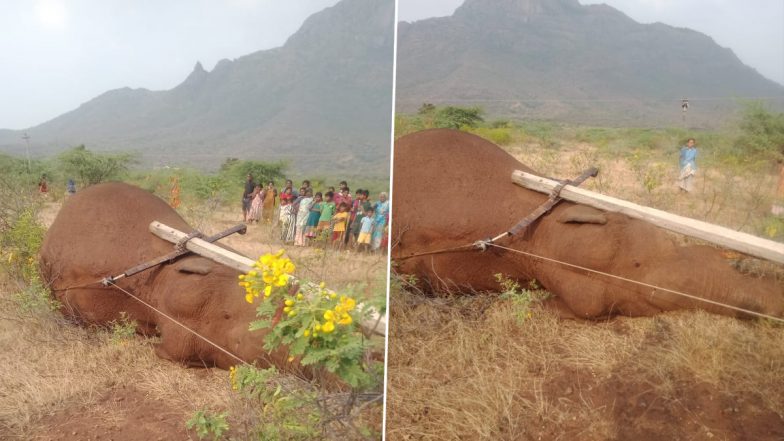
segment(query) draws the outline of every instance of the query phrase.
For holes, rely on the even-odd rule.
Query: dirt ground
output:
[[[120,386],[106,392],[92,404],[69,408],[57,413],[47,420],[45,424],[31,439],[38,441],[119,440],[137,441],[160,440],[184,440],[197,438],[186,431],[183,423],[188,417],[184,411],[178,410],[163,400],[157,400],[132,386]]]
[[[186,429],[186,422],[196,410],[207,409],[215,412],[240,408],[231,389],[228,372],[218,369],[190,369],[156,358],[153,349],[154,340],[137,336],[120,342],[113,341],[111,333],[105,330],[81,328],[65,321],[59,313],[35,312],[19,312],[13,293],[24,288],[8,280],[0,280],[0,385],[0,440],[197,440],[195,432]],[[373,292],[386,286],[386,256],[309,248],[284,247],[298,265],[298,273],[312,280],[323,280],[331,287],[342,289],[351,284],[357,292]],[[245,236],[236,235],[222,241],[251,258],[283,248],[269,227],[252,225]],[[212,234],[241,222],[240,214],[220,209],[216,212],[185,212],[185,216],[203,232]],[[363,412],[364,418],[380,430],[381,403]],[[41,213],[41,221],[48,226],[55,218],[59,205],[50,202]],[[243,439],[241,431],[230,430],[230,435]]]

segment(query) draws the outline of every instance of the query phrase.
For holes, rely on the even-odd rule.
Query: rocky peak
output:
[[[192,71],[187,78],[183,81],[182,85],[193,85],[198,84],[205,78],[209,75],[207,71],[203,67],[200,61],[197,61]]]
[[[466,0],[455,12],[455,17],[467,18],[476,17],[495,17],[528,19],[533,17],[545,15],[560,15],[572,13],[581,10],[582,6],[578,0]]]

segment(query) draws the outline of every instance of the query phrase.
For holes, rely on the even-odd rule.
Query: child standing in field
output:
[[[324,201],[321,205],[321,213],[318,225],[318,235],[325,238],[329,237],[329,229],[336,207],[333,199],[334,193],[331,191],[327,191],[324,196]]]
[[[314,196],[313,201],[310,207],[308,217],[305,228],[305,234],[306,240],[315,238],[321,214],[321,208],[323,204],[322,199],[322,192],[317,192]]]
[[[314,201],[312,190],[302,187],[300,194],[304,196],[299,202],[296,220],[295,241],[295,246],[305,246],[305,231],[310,215],[310,210]]]
[[[348,212],[348,204],[345,202],[341,202],[337,208],[337,213],[332,218],[332,243],[334,248],[342,249],[344,241],[346,230],[349,213]]]
[[[357,246],[360,251],[369,251],[374,223],[374,210],[372,207],[368,207],[364,215],[359,222],[360,225],[359,232],[357,239]]]

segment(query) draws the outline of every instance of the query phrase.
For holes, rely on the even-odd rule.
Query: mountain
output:
[[[681,98],[689,98],[688,124],[694,126],[714,126],[738,107],[736,97],[778,97],[771,101],[780,108],[784,103],[784,86],[769,80],[741,62],[731,50],[721,47],[705,34],[660,23],[640,24],[608,5],[582,5],[576,0],[467,0],[450,16],[399,24],[396,98],[398,111],[413,112],[423,103],[464,105],[478,105],[495,117],[546,119],[607,125],[681,125]]]
[[[146,164],[186,164],[215,169],[228,157],[264,160],[288,159],[293,169],[302,172],[350,171],[362,174],[388,175],[394,32],[394,3],[387,0],[343,0],[335,5],[309,17],[282,47],[256,52],[234,60],[222,60],[209,72],[199,63],[182,83],[170,90],[160,91],[126,88],[109,91],[65,114],[29,129],[31,155],[49,155],[78,144],[100,151],[127,150],[139,152]],[[0,131],[0,151],[23,154],[22,131]]]

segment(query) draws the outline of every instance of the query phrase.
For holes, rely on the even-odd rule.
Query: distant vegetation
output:
[[[309,179],[318,191],[330,186],[336,186],[340,180],[347,180],[352,190],[360,188],[367,189],[374,193],[388,191],[389,183],[384,177],[370,178],[362,176],[342,175],[329,176],[321,174],[308,175],[290,173],[288,162],[267,162],[227,158],[216,172],[207,172],[190,168],[171,167],[151,169],[138,167],[135,155],[128,153],[105,153],[93,151],[83,146],[77,146],[52,158],[27,160],[16,156],[0,154],[0,174],[5,187],[29,190],[36,187],[42,176],[46,176],[51,200],[57,200],[64,196],[67,180],[74,179],[77,189],[107,181],[124,181],[141,187],[167,200],[176,181],[184,204],[194,206],[207,202],[212,209],[220,205],[239,201],[247,174],[252,174],[256,183],[265,183],[270,180],[280,187],[285,179],[292,179],[296,187],[305,179]]]
[[[544,175],[568,178],[592,166],[600,167],[600,176],[587,185],[600,192],[678,214],[699,219],[784,242],[784,217],[777,215],[784,203],[784,115],[759,102],[748,102],[733,122],[714,130],[692,130],[676,127],[652,129],[579,126],[553,122],[481,118],[484,112],[478,108],[444,108],[425,104],[414,114],[397,114],[395,127],[397,137],[421,130],[435,128],[454,128],[456,119],[440,118],[436,115],[473,115],[477,117],[459,126],[460,130],[476,134],[497,144],[521,161]],[[699,175],[697,192],[687,198],[679,198],[675,186],[679,149],[689,137],[697,138]]]
[[[484,109],[477,107],[438,107],[428,103],[423,104],[416,114],[396,114],[395,137],[431,128],[453,128],[476,134],[502,146],[521,143],[526,144],[536,144],[543,147],[556,147],[561,144],[590,143],[609,153],[620,154],[638,149],[644,150],[675,149],[684,143],[687,137],[697,137],[701,145],[709,157],[729,165],[747,166],[752,163],[784,162],[784,113],[775,112],[761,102],[753,101],[745,104],[737,121],[719,130],[691,130],[677,127],[653,129],[579,126],[547,121],[514,121],[507,119],[484,120]]]

